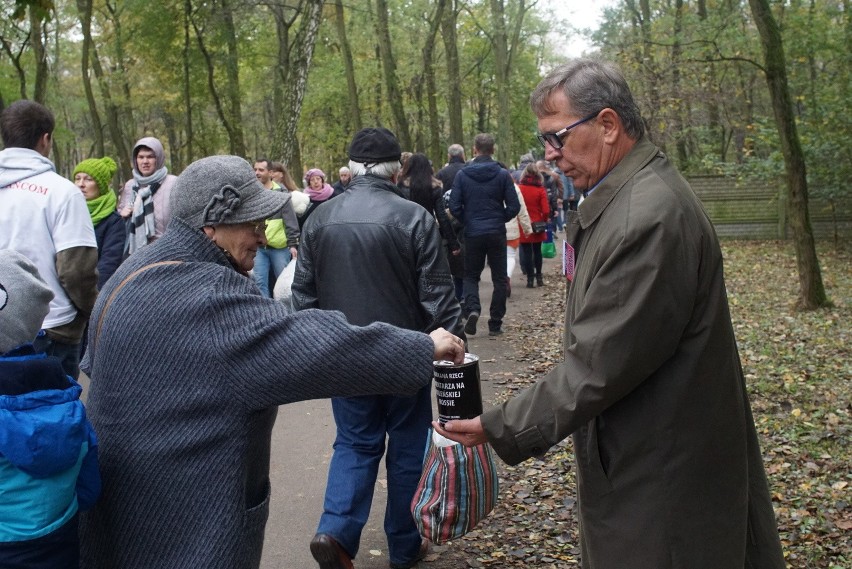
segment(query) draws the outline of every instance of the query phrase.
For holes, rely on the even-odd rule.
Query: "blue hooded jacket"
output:
[[[26,541],[47,535],[63,526],[80,510],[91,508],[100,493],[100,479],[97,456],[97,441],[80,398],[82,389],[78,383],[65,374],[58,359],[36,352],[30,343],[0,355],[0,542]]]

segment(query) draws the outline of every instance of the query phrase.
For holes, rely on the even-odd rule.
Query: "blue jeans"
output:
[[[502,320],[506,313],[507,273],[506,234],[491,234],[479,236],[466,236],[464,252],[464,312],[466,316],[473,312],[481,313],[481,305],[479,295],[479,286],[480,276],[485,267],[486,259],[491,272],[493,290],[490,307],[489,330],[501,330]]]
[[[271,298],[270,280],[274,282],[289,263],[292,257],[289,247],[279,249],[267,247],[257,249],[253,271],[254,279],[264,296]]]
[[[33,342],[34,349],[38,352],[43,352],[50,356],[57,357],[61,362],[64,372],[76,380],[79,378],[79,365],[81,353],[81,343],[76,343],[72,344],[61,342],[51,339],[45,334],[41,333]]]
[[[421,538],[410,511],[410,504],[419,482],[430,423],[432,418],[431,385],[427,385],[411,397],[384,395],[332,399],[332,408],[337,428],[334,452],[330,462],[323,512],[316,532],[331,535],[353,559],[357,554],[362,530],[369,517],[379,465],[385,450],[386,433],[388,438],[385,460],[387,471],[387,502],[384,521],[384,527],[388,542],[390,562],[394,564],[407,564],[418,556]]]

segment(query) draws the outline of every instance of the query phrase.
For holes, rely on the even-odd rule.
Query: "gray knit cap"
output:
[[[54,295],[41,278],[35,265],[23,255],[13,250],[5,249],[0,251],[0,353],[4,353],[16,347],[33,341],[41,328],[43,321],[49,310],[49,305]]]
[[[172,216],[181,219],[194,228],[223,224],[235,224],[272,218],[281,210],[289,197],[288,193],[267,190],[259,182],[251,165],[244,159],[237,156],[219,155],[200,159],[189,165],[177,179],[171,193]]]

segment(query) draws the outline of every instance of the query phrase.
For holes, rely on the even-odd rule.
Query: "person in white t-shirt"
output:
[[[52,137],[55,121],[51,111],[39,103],[22,99],[7,107],[0,115],[0,132],[5,148],[0,153],[0,249],[12,249],[28,257],[55,295],[42,325],[44,332],[34,342],[36,349],[60,359],[67,374],[76,379],[79,374],[79,356],[82,334],[96,298],[98,250],[93,226],[83,195],[74,184],[56,173],[54,165],[48,158],[52,147]]]

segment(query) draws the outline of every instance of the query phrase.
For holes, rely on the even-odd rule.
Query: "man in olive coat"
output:
[[[727,303],[720,248],[712,226],[694,193],[657,147],[645,137],[639,110],[621,73],[606,63],[580,59],[562,65],[545,78],[530,96],[548,161],[554,161],[587,197],[566,223],[568,281],[563,362],[524,393],[474,419],[447,423],[444,435],[469,445],[489,441],[502,459],[512,465],[539,454],[572,433],[576,455],[582,561],[586,569],[652,568],[657,569],[783,569],[785,565]]]

